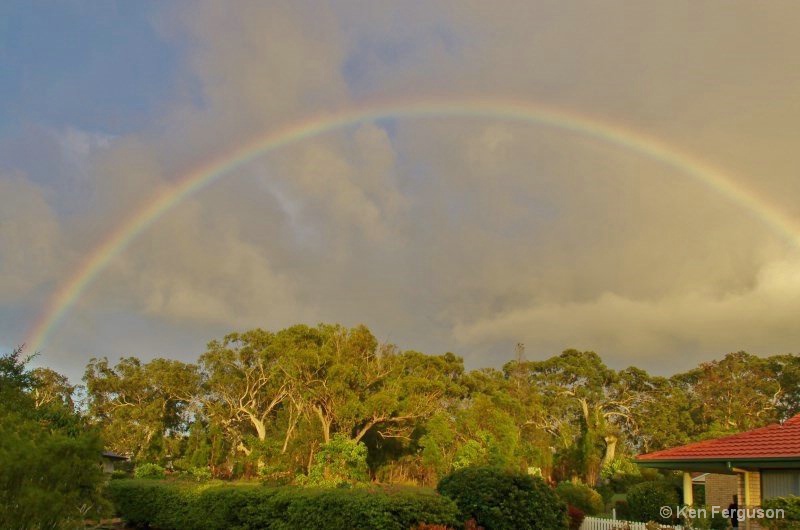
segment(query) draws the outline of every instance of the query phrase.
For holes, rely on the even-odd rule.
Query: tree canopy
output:
[[[536,474],[552,481],[577,480],[594,486],[618,472],[631,472],[630,458],[636,454],[780,421],[798,412],[800,385],[800,357],[789,353],[764,358],[739,351],[670,377],[654,376],[637,367],[611,368],[596,352],[570,349],[546,359],[509,361],[502,369],[465,370],[462,359],[451,353],[432,355],[380,342],[366,326],[298,325],[275,331],[257,329],[231,334],[210,342],[195,364],[160,358],[144,361],[135,357],[123,357],[114,365],[105,358],[91,360],[85,372],[85,419],[101,431],[107,448],[130,456],[138,463],[152,462],[174,470],[205,469],[217,477],[256,476],[279,482],[324,483],[357,478],[432,485],[452,470],[479,465],[497,466]],[[5,374],[33,406],[71,408],[74,387],[52,370],[41,369],[31,372],[19,368],[19,362],[3,358]]]

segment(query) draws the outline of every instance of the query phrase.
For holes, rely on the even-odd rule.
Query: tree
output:
[[[777,415],[780,420],[784,420],[792,417],[800,412],[800,356],[789,354],[771,356],[765,360],[769,367],[769,371],[776,374],[777,380],[781,390],[777,400]]]
[[[31,373],[33,381],[31,394],[34,400],[35,406],[39,408],[49,404],[58,402],[71,409],[75,407],[74,398],[76,387],[70,383],[66,377],[49,368],[36,368]]]
[[[683,388],[667,378],[651,376],[641,369],[630,367],[620,373],[620,392],[632,396],[629,418],[621,426],[630,450],[635,454],[648,452],[687,443],[695,429],[691,416],[690,400]]]
[[[110,366],[107,359],[90,359],[84,377],[89,398],[89,414],[101,423],[108,448],[119,453],[132,455],[137,458],[156,459],[164,456],[164,437],[170,433],[186,431],[190,417],[190,407],[196,398],[200,375],[195,365],[167,359],[156,359],[144,364],[137,358],[129,357],[120,360],[115,367]]]
[[[19,529],[62,528],[83,527],[82,519],[88,515],[98,515],[105,507],[100,492],[102,473],[100,466],[100,455],[103,447],[98,433],[61,400],[37,403],[34,393],[37,383],[34,375],[24,367],[28,360],[21,358],[21,348],[12,353],[0,357],[0,456],[0,527]]]
[[[365,326],[350,329],[322,325],[310,332],[316,337],[313,348],[300,349],[287,373],[292,381],[292,399],[307,416],[318,420],[323,441],[327,443],[336,432],[360,442],[369,431],[376,428],[382,437],[407,437],[416,420],[431,416],[456,389],[454,380],[463,368],[461,360],[449,353],[442,356],[428,356],[412,351],[398,353],[394,346],[380,344]]]
[[[728,353],[722,360],[702,363],[698,368],[673,377],[674,382],[682,387],[692,401],[692,416],[699,433],[711,433],[715,436],[754,428],[777,421],[782,399],[787,393],[781,384],[781,376],[775,371],[781,364],[743,352]]]
[[[594,484],[598,481],[601,462],[613,458],[618,436],[617,423],[629,417],[632,397],[619,392],[617,388],[619,378],[616,372],[608,368],[596,353],[567,350],[560,355],[543,361],[529,363],[530,383],[537,385],[543,397],[543,402],[547,411],[544,426],[560,439],[571,463],[569,467],[576,467],[587,483]]]
[[[259,329],[242,333],[229,334],[222,340],[209,343],[207,352],[200,357],[200,364],[203,376],[203,399],[204,411],[212,423],[219,425],[227,434],[233,447],[247,455],[251,455],[256,447],[263,451],[264,443],[282,405],[289,394],[289,381],[286,377],[284,364],[287,352],[276,340],[275,334]],[[252,456],[261,464],[261,456],[258,452]]]

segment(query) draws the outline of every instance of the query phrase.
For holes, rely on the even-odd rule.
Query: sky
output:
[[[92,356],[197,359],[209,340],[254,327],[276,330],[295,323],[367,324],[380,340],[428,353],[456,352],[470,368],[502,366],[522,341],[529,359],[543,359],[569,348],[597,351],[613,368],[634,365],[667,375],[740,349],[761,355],[797,352],[800,341],[800,203],[799,150],[800,88],[798,13],[794,2],[687,1],[653,2],[314,1],[35,2],[10,0],[0,4],[0,350],[34,342],[39,363],[78,379]],[[54,305],[103,245],[173,187],[206,166],[213,159],[229,169],[165,209],[83,282],[68,304]],[[361,108],[399,109],[304,135],[231,168],[224,163],[256,139],[333,115],[355,115]],[[501,112],[469,113],[481,104],[545,110],[640,140],[631,144],[561,124],[520,120]],[[641,148],[648,140],[693,161],[695,167],[671,163]],[[697,176],[697,164],[726,179],[724,187]],[[461,102],[461,115],[436,111],[436,102]],[[434,109],[423,116],[401,111],[422,103]]]

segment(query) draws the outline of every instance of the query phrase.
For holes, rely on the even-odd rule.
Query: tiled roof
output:
[[[776,424],[720,438],[703,441],[637,456],[637,461],[656,461],[661,460],[670,461],[716,459],[754,459],[796,457],[800,460],[800,413],[781,424]]]

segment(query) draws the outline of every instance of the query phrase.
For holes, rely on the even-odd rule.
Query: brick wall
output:
[[[730,505],[734,494],[738,495],[739,508],[745,508],[744,476],[740,473],[735,475],[717,474],[707,474],[705,483],[706,505],[711,506],[719,506],[724,510]],[[749,507],[758,507],[761,503],[761,493],[760,472],[747,472],[749,485]],[[740,522],[739,529],[760,530],[760,526],[754,521]]]
[[[761,506],[761,483],[759,471],[748,471],[746,473],[749,486],[749,502],[746,508],[753,508]],[[740,506],[744,507],[746,498],[745,493],[745,485],[744,474],[739,474],[739,485],[738,489],[739,501]],[[740,528],[744,528],[747,530],[761,530],[761,526],[755,521],[746,521],[746,524],[740,523]]]
[[[739,487],[739,479],[738,475],[719,474],[707,474],[705,480],[705,503],[709,506],[719,506],[724,509],[728,507],[732,502],[733,496],[737,494]]]

